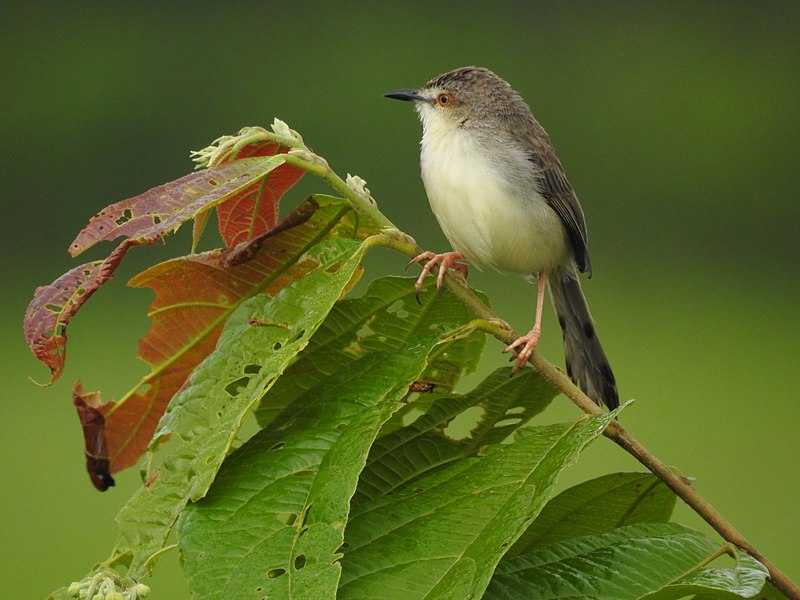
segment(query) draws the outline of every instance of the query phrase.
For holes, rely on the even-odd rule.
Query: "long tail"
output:
[[[569,377],[591,398],[597,402],[601,402],[612,410],[620,404],[614,375],[596,333],[595,327],[575,269],[556,269],[547,276],[552,299],[563,334],[566,366]]]

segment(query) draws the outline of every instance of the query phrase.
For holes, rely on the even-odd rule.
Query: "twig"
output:
[[[603,434],[616,443],[666,484],[680,498],[708,523],[721,537],[760,562],[767,568],[772,583],[790,600],[800,600],[800,587],[759,551],[712,505],[695,489],[687,479],[679,475],[649,451],[616,421],[612,421]],[[484,328],[506,345],[518,338],[509,325],[498,318],[491,310],[474,295],[461,277],[447,276],[445,280],[450,288],[478,318],[490,326]],[[558,389],[585,413],[592,415],[602,414],[602,409],[575,385],[564,372],[534,351],[529,361],[536,370],[552,385]]]
[[[771,582],[790,600],[800,600],[800,587],[759,551],[718,511],[694,489],[689,481],[676,473],[641,444],[616,421],[612,421],[603,434],[616,443],[666,484],[679,497],[707,522],[721,537],[757,560],[767,568]],[[371,219],[384,229],[383,243],[413,258],[423,251],[411,237],[397,229],[377,208],[370,197],[350,186],[331,170],[324,161],[314,164],[313,160],[317,157],[311,153],[312,160],[294,156],[286,160],[326,180],[333,188],[344,196],[356,213]],[[510,344],[518,337],[507,323],[498,318],[470,289],[463,277],[448,274],[444,281],[448,287],[484,325],[484,329],[506,344]],[[535,352],[528,362],[552,385],[565,395],[585,413],[592,415],[602,414],[602,409],[585,394],[557,367]],[[301,144],[285,144],[308,150]]]

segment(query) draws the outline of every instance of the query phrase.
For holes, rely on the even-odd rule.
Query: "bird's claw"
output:
[[[510,352],[522,346],[522,349],[518,351],[516,358],[516,363],[512,369],[512,374],[518,372],[528,361],[535,349],[541,336],[541,328],[535,327],[527,334],[520,337],[506,347],[503,352]]]
[[[452,252],[437,254],[430,251],[426,251],[418,255],[407,264],[406,268],[413,264],[418,264],[424,262],[421,274],[415,283],[415,296],[418,303],[421,304],[420,296],[420,292],[426,276],[430,273],[433,268],[438,265],[439,269],[437,275],[437,289],[441,289],[445,272],[449,267],[463,272],[465,278],[468,273],[468,265],[459,261],[465,257],[457,252]]]

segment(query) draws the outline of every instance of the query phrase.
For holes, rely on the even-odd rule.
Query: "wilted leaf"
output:
[[[99,287],[112,278],[113,273],[120,263],[130,244],[126,240],[116,248],[105,260],[86,263],[72,269],[48,285],[37,288],[32,299],[27,308],[23,324],[26,340],[33,354],[51,369],[50,383],[56,380],[63,371],[66,356],[67,326],[71,319],[89,298],[96,292]]]
[[[95,406],[97,402],[97,393],[84,393],[80,382],[76,382],[73,392],[73,402],[76,408],[83,430],[85,447],[86,465],[87,471],[94,486],[101,491],[105,491],[108,487],[116,485],[110,473],[108,452],[105,434],[105,419],[103,415]]]
[[[509,551],[509,556],[527,552],[536,547],[575,538],[602,533],[627,525],[642,522],[666,522],[670,519],[677,497],[661,480],[651,473],[612,473],[577,485],[562,492],[547,504],[534,522]]]
[[[108,206],[92,219],[69,247],[70,254],[75,256],[102,240],[112,240],[124,235],[126,239],[104,260],[87,263],[72,269],[47,286],[37,288],[26,312],[23,326],[29,346],[36,357],[51,369],[51,384],[63,371],[66,354],[66,327],[72,317],[101,285],[108,281],[131,245],[150,244],[170,232],[177,230],[185,221],[197,217],[204,223],[209,209],[230,199],[232,203],[226,210],[227,219],[222,236],[230,242],[250,240],[267,232],[275,223],[279,198],[302,176],[302,170],[286,164],[281,156],[269,156],[279,149],[277,145],[257,144],[244,148],[243,154],[255,157],[215,166],[152,189],[143,194]],[[249,221],[245,211],[249,209],[253,211]]]
[[[134,277],[129,284],[134,287],[150,287],[157,294],[148,312],[152,321],[151,329],[139,345],[139,356],[150,365],[151,371],[127,394],[118,402],[111,401],[96,406],[106,418],[105,432],[113,474],[135,463],[144,451],[169,401],[183,385],[189,373],[213,350],[225,321],[244,301],[258,293],[274,294],[319,266],[319,262],[305,253],[322,240],[341,235],[353,235],[362,239],[375,232],[362,218],[358,223],[344,201],[326,196],[316,196],[302,203],[286,220],[290,223],[298,223],[266,237],[250,260],[232,266],[229,262],[229,251],[220,250],[174,259],[155,266]],[[262,324],[280,327],[284,324]]]

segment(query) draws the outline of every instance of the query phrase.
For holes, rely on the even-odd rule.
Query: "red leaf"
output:
[[[297,260],[303,253],[292,255],[293,246],[282,245],[277,253],[263,255],[259,252],[265,239],[306,220],[314,210],[303,216],[302,210],[276,228],[279,198],[302,177],[303,170],[284,163],[277,144],[261,140],[223,151],[215,157],[213,166],[109,206],[92,218],[68,249],[74,257],[98,242],[127,237],[106,260],[87,263],[67,272],[51,284],[37,289],[25,315],[24,330],[31,351],[51,369],[51,383],[62,373],[66,355],[66,328],[71,318],[100,286],[110,279],[130,245],[151,244],[190,219],[207,214],[211,208],[226,205],[219,213],[221,234],[229,249],[170,261],[146,271],[130,282],[135,287],[150,286],[157,294],[151,309],[152,329],[140,343],[140,355],[153,370],[121,401],[101,404],[99,393],[83,394],[78,383],[73,397],[86,437],[87,468],[95,486],[102,490],[114,484],[110,474],[133,464],[143,453],[170,399],[179,390],[194,367],[212,351],[226,318],[242,300],[259,291],[279,289],[311,267],[299,264],[286,271],[284,260]]]
[[[154,188],[140,195],[110,205],[94,216],[69,247],[70,255],[76,256],[100,241],[108,241],[124,236],[140,244],[150,244],[168,233],[176,230],[186,221],[232,196],[237,197],[244,190],[259,186],[262,177],[278,166],[261,158],[251,158],[211,167]]]
[[[271,230],[277,222],[279,200],[304,174],[303,170],[292,165],[284,164],[274,170],[264,179],[254,183],[217,207],[219,231],[227,247],[232,248],[240,243],[250,241]],[[257,142],[243,146],[235,156],[236,161],[246,157],[273,155],[280,151],[278,144],[267,142]],[[219,164],[234,160],[234,154],[228,153],[216,159],[215,164]]]
[[[99,287],[112,278],[114,272],[131,243],[125,240],[104,260],[83,264],[70,270],[48,285],[37,288],[25,314],[23,325],[25,335],[28,345],[36,357],[50,368],[51,374],[50,384],[62,374],[66,356],[67,326],[71,318]]]
[[[312,264],[294,264],[303,254],[310,237],[320,235],[321,226],[312,223],[307,229],[296,229],[314,216],[313,203],[306,202],[288,216],[273,232],[234,251],[219,250],[174,259],[154,266],[133,278],[128,284],[133,287],[149,287],[157,294],[149,309],[151,329],[139,345],[139,356],[151,366],[151,370],[132,391],[118,402],[111,401],[97,407],[106,416],[105,433],[112,474],[134,464],[145,450],[168,403],[184,384],[189,374],[214,348],[226,320],[240,303],[254,294],[262,292],[274,294],[312,269]],[[274,232],[294,230],[284,237]]]
[[[99,393],[95,392],[84,394],[80,381],[76,381],[73,391],[73,402],[76,408],[83,431],[85,444],[86,467],[93,485],[100,491],[105,491],[110,487],[116,485],[109,471],[109,459],[105,433],[105,419],[102,413],[96,406],[99,400]]]
[[[110,279],[128,248],[132,245],[152,243],[167,233],[175,230],[185,221],[225,200],[232,195],[236,198],[244,190],[261,185],[261,180],[280,164],[267,158],[255,157],[215,166],[152,189],[141,195],[111,205],[92,218],[69,248],[73,257],[102,240],[112,240],[124,235],[128,237],[106,260],[86,263],[72,269],[47,286],[37,288],[26,312],[23,326],[29,346],[36,357],[51,369],[50,384],[59,377],[64,367],[66,352],[66,327],[72,317],[98,288]],[[285,181],[285,176],[280,176],[275,181]]]
[[[224,271],[214,266],[220,251],[179,258],[155,266],[140,274],[128,283],[133,287],[150,287],[157,295],[149,309],[152,325],[146,337],[139,342],[139,355],[152,369],[132,392],[118,402],[108,402],[100,407],[106,415],[106,433],[112,472],[117,472],[134,464],[145,450],[161,416],[170,400],[183,385],[189,373],[213,350],[227,316],[237,300],[237,295],[226,289],[223,282],[227,277]]]

